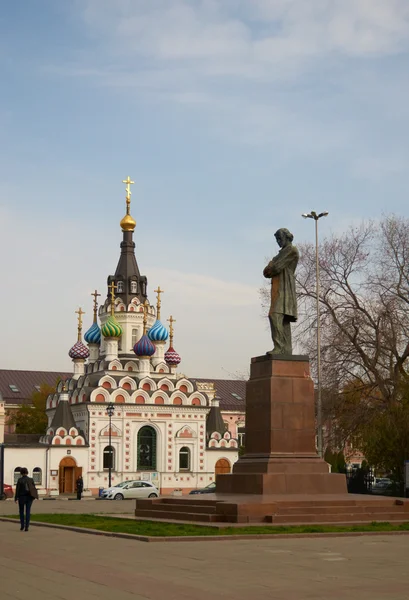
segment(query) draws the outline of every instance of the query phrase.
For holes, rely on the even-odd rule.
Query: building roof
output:
[[[215,379],[209,378],[188,378],[193,381],[202,382],[209,382],[213,383],[216,391],[216,396],[219,398],[221,410],[241,411],[245,412],[246,385],[246,381],[242,380]]]
[[[38,390],[36,386],[40,386],[44,384],[55,386],[58,379],[65,379],[72,377],[72,373],[41,371],[9,370],[0,370],[0,392],[6,405],[9,404],[29,404],[31,400],[32,394]]]
[[[37,391],[35,387],[45,383],[51,386],[55,386],[58,379],[68,379],[72,377],[72,373],[61,372],[43,371],[5,370],[0,370],[0,392],[6,405],[9,404],[29,404],[33,392]],[[245,404],[246,382],[242,380],[216,379],[210,378],[189,378],[190,380],[203,383],[207,382],[213,383],[216,390],[216,396],[219,398],[221,410],[241,411],[245,412]],[[13,391],[11,386],[15,386],[18,391]]]
[[[50,426],[55,433],[60,427],[66,429],[67,432],[69,432],[71,428],[75,428],[77,427],[71,410],[71,406],[68,401],[68,396],[66,396],[67,400],[60,400],[58,404]]]

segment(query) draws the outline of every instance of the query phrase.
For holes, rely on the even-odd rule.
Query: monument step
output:
[[[382,522],[403,522],[407,521],[404,513],[391,513],[385,512],[379,513],[375,512],[357,513],[351,511],[350,513],[334,514],[313,514],[309,513],[289,515],[266,515],[266,522],[276,524],[286,524],[290,525],[297,524],[301,524],[306,525],[314,523],[318,524],[327,523],[340,523],[357,522],[361,523]]]
[[[311,499],[311,496],[307,497],[300,495],[299,497],[295,496],[294,499],[289,499],[288,495],[285,500],[278,501],[276,505],[288,508],[296,507],[311,507],[316,508],[320,507],[343,506],[357,506],[382,507],[387,506],[392,507],[396,506],[396,498],[380,497],[374,499],[374,497],[364,495],[357,497],[351,494],[346,494],[342,496],[331,498],[321,497],[317,495],[316,499]]]
[[[343,505],[322,506],[318,507],[309,506],[311,507],[301,505],[289,507],[287,506],[278,506],[276,515],[294,515],[302,513],[303,514],[315,514],[320,513],[321,515],[326,514],[348,514],[353,513],[357,514],[374,512],[379,513],[395,513],[403,515],[405,514],[402,506],[378,505],[380,506],[356,505],[350,505],[341,504]]]
[[[186,498],[178,497],[162,497],[158,500],[164,504],[172,504],[176,503],[180,505],[195,506],[205,506],[207,507],[212,506],[216,506],[218,501],[216,500],[199,499],[195,499],[195,494]]]
[[[198,514],[203,513],[216,514],[216,506],[196,505],[190,505],[188,506],[184,504],[174,503],[164,503],[160,502],[154,502],[150,505],[145,505],[143,506],[138,503],[136,509],[159,511],[182,512],[186,512]]]
[[[163,510],[141,509],[137,508],[135,511],[135,516],[137,517],[149,519],[150,518],[154,518],[166,520],[175,520],[199,522],[220,522],[222,518],[218,515],[209,513],[183,512],[169,511],[163,508]]]

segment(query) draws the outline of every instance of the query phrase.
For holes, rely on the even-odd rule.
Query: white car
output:
[[[159,491],[151,482],[136,480],[138,481],[126,481],[103,491],[101,497],[107,499],[116,500],[143,498],[152,498],[159,497]]]

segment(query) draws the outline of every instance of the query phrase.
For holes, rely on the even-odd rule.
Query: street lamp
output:
[[[317,214],[314,210],[309,213],[303,213],[302,217],[306,219],[310,218],[315,220],[315,239],[316,261],[316,301],[317,323],[317,423],[318,445],[318,452],[320,457],[324,456],[323,445],[322,409],[321,384],[321,337],[320,318],[319,305],[320,283],[319,261],[318,228],[318,221],[321,217],[325,217],[329,214],[327,211]]]
[[[113,403],[108,403],[106,410],[107,413],[109,417],[109,486],[107,487],[111,487],[112,465],[112,459],[113,457],[111,441],[111,423],[112,417],[114,413],[115,408]]]

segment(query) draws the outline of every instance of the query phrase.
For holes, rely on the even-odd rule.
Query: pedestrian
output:
[[[38,498],[38,493],[32,478],[28,477],[28,470],[24,467],[20,469],[21,476],[17,481],[15,493],[15,502],[19,504],[20,523],[21,525],[20,530],[27,532],[29,528],[31,508],[33,500]]]
[[[79,476],[76,482],[77,498],[77,500],[81,500],[82,496],[83,488],[83,480],[82,476]]]

